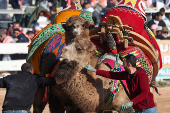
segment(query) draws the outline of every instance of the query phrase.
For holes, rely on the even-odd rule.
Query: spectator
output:
[[[170,3],[170,0],[157,0],[157,2],[162,2],[163,5],[164,3],[164,7],[169,7]]]
[[[13,38],[7,35],[6,31],[3,29],[1,29],[0,32],[0,42],[3,43],[14,43],[15,42]]]
[[[21,4],[22,6],[21,0],[11,0],[11,2],[10,2],[14,10],[15,9],[20,9]],[[21,16],[20,14],[14,14],[14,16],[16,20],[16,22],[20,22]]]
[[[29,41],[29,39],[22,33],[19,32],[21,31],[17,28],[13,30],[14,38],[17,44],[18,43],[28,43]],[[27,55],[28,54],[12,54],[12,58],[13,60],[26,59]]]
[[[47,17],[45,16],[43,11],[41,11],[39,15],[40,15],[37,21],[37,22],[39,26],[39,27],[43,28],[49,24],[49,21]]]
[[[4,23],[0,23],[0,30],[4,29],[7,34],[8,31],[8,24]]]
[[[161,12],[157,12],[155,16],[155,19],[152,20],[147,23],[147,25],[150,29],[153,24],[157,24],[159,26],[165,27],[166,25],[164,21],[162,20],[162,16]]]
[[[163,27],[162,30],[162,34],[157,38],[163,40],[170,39],[170,37],[168,37],[168,33],[169,31],[167,27]]]
[[[34,36],[34,32],[32,31],[27,31],[27,32],[25,36],[29,39],[29,43],[30,43]]]
[[[156,0],[140,0],[142,1],[142,5],[144,9],[152,7],[156,7]]]
[[[21,31],[17,28],[13,30],[14,38],[17,43],[28,42],[29,42],[28,38],[22,33],[19,32]]]
[[[40,33],[38,32],[42,29],[38,26],[37,26],[33,28],[35,35],[38,33]]]
[[[41,0],[36,0],[35,5],[38,6]]]
[[[160,39],[160,37],[162,33],[162,26],[158,26],[156,29],[156,39]]]
[[[94,10],[94,9],[91,5],[91,4],[90,0],[85,0],[84,5],[85,5],[85,9],[83,10],[91,12],[93,15],[93,19],[96,26],[98,26],[99,22],[100,24],[101,18],[101,17],[98,12]]]
[[[5,30],[3,29],[1,29],[0,32],[0,43],[14,43],[15,42],[13,38],[12,40],[12,37],[8,36]],[[7,61],[7,60],[11,60],[11,56],[7,54],[3,54],[5,55],[0,55],[0,60]],[[3,49],[2,47],[1,49]]]
[[[164,21],[166,25],[169,25],[169,20],[165,15],[165,8],[161,8],[160,11],[163,16],[162,17],[163,22]]]
[[[159,26],[157,24],[153,24],[151,27],[151,29],[155,36],[156,36],[156,28]]]
[[[48,0],[48,2],[52,4],[52,6],[55,6],[56,8],[57,2],[58,0]],[[63,1],[63,0],[62,0]],[[65,1],[65,0],[64,1]]]
[[[107,4],[107,8],[115,7],[118,3],[118,0],[108,0]]]
[[[67,2],[66,7],[67,7],[76,1],[77,0],[66,0]]]
[[[95,8],[99,7],[104,8],[107,6],[107,0],[91,0],[92,7]]]
[[[170,37],[168,37],[168,35],[169,31],[167,27],[163,27],[162,30],[162,35],[164,38],[165,39],[170,39]]]
[[[85,8],[84,4],[85,0],[80,0],[80,4],[81,4],[83,10]]]
[[[61,4],[61,6],[63,9],[66,8],[67,0],[59,0]]]
[[[9,29],[9,33],[7,33],[11,35],[9,36],[13,36],[14,34],[13,33],[13,29],[14,29],[18,28],[20,31],[20,33],[23,33],[22,28],[18,22],[14,22],[12,27]]]
[[[33,0],[23,0],[23,6],[28,6],[32,5],[31,1]]]
[[[51,22],[51,23],[55,20],[56,14],[57,16],[56,7],[55,6],[51,6],[50,8],[50,12],[51,16],[49,19]]]

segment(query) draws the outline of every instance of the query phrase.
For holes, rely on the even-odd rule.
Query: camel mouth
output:
[[[81,29],[80,28],[77,28],[73,29],[73,35],[75,35],[76,36],[81,34]]]

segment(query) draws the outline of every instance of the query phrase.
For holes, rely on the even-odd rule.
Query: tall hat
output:
[[[122,6],[133,9],[139,13],[144,17],[144,18],[146,22],[146,16],[142,5],[142,1],[140,0],[122,0],[118,3],[117,7],[122,7]]]

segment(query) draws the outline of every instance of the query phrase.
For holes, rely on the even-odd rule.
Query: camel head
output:
[[[73,40],[71,39],[73,39],[78,36],[82,36],[86,38],[88,37],[88,32],[89,32],[88,28],[90,24],[90,22],[77,15],[74,15],[70,17],[66,22],[66,24],[63,24],[63,28],[65,29],[65,33],[66,37],[65,41],[67,45]]]
[[[90,64],[93,59],[91,58],[95,57],[96,59],[95,51],[96,47],[92,44],[90,42],[88,39],[82,39],[76,38],[72,43],[66,46],[62,49],[61,58],[59,59],[63,61],[58,65],[56,70],[54,74],[55,77],[59,79],[63,79],[68,80],[78,72],[80,72],[86,65]]]

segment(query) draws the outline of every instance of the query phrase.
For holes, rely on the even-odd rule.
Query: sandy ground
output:
[[[169,86],[167,87],[158,87],[159,92],[163,95],[160,96],[154,93],[155,99],[157,103],[157,105],[158,113],[170,113],[170,109],[169,111],[170,105],[170,88]],[[0,109],[0,113],[2,113],[2,106],[6,91],[5,89],[0,89],[0,107],[1,105]],[[48,104],[43,112],[44,113],[49,113]],[[31,109],[31,113],[32,111],[34,109]]]

